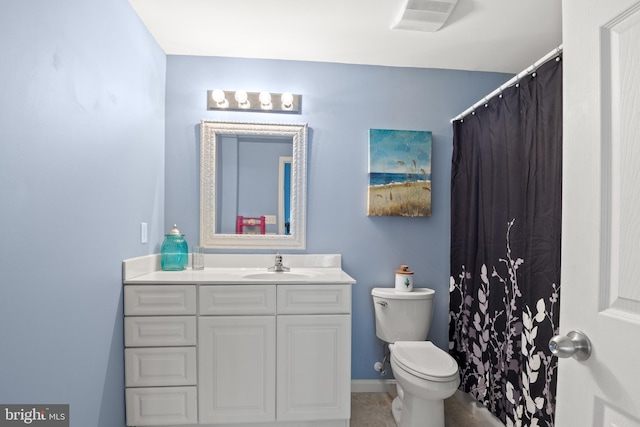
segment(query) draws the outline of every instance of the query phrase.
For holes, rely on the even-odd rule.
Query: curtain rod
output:
[[[530,66],[499,87],[463,112],[449,121],[452,123],[457,120],[462,119],[474,111],[479,107],[487,103],[493,97],[502,93],[507,88],[518,82],[523,77],[533,72],[543,64],[560,54],[563,50],[563,46],[560,45]]]

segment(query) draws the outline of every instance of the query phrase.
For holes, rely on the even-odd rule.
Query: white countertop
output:
[[[285,267],[290,265],[290,271],[282,273],[268,272],[268,267],[273,263],[274,255],[227,255],[205,254],[205,270],[192,270],[190,267],[181,271],[161,271],[160,266],[160,254],[155,254],[123,261],[123,283],[128,284],[283,284],[355,284],[356,280],[341,269],[341,256],[333,254],[329,255],[283,255]]]
[[[249,276],[258,273],[267,273],[267,269],[235,268],[206,268],[202,270],[194,270],[188,269],[180,271],[155,271],[131,279],[125,280],[125,284],[339,284],[354,284],[355,280],[339,268],[319,268],[315,269],[299,268],[292,268],[288,277],[286,273],[269,273],[270,278],[253,278]]]

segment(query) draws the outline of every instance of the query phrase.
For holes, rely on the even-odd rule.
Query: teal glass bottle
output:
[[[186,241],[175,224],[166,236],[161,247],[161,269],[165,271],[180,271],[186,268],[188,261],[188,245]]]

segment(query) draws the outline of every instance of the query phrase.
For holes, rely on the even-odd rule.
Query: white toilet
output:
[[[447,353],[426,340],[428,334],[432,315],[434,290],[426,288],[415,288],[410,292],[397,291],[393,288],[373,288],[372,293],[375,311],[377,337],[389,344],[392,370],[397,382],[398,394],[392,404],[392,412],[398,427],[444,427],[444,400],[454,394],[460,382],[457,362]]]

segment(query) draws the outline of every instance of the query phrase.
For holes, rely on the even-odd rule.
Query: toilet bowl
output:
[[[444,400],[454,394],[460,382],[458,366],[455,360],[446,352],[437,347],[431,341],[426,341],[432,315],[434,291],[427,288],[414,288],[412,292],[398,292],[391,288],[372,288],[372,294],[374,302],[376,322],[376,336],[389,344],[391,368],[397,382],[398,395],[392,403],[392,412],[398,427],[444,427]]]
[[[398,427],[444,427],[444,400],[454,394],[460,383],[457,363],[451,356],[428,341],[399,341],[390,346],[391,354],[391,366],[398,385],[398,395],[392,405],[392,411]]]

